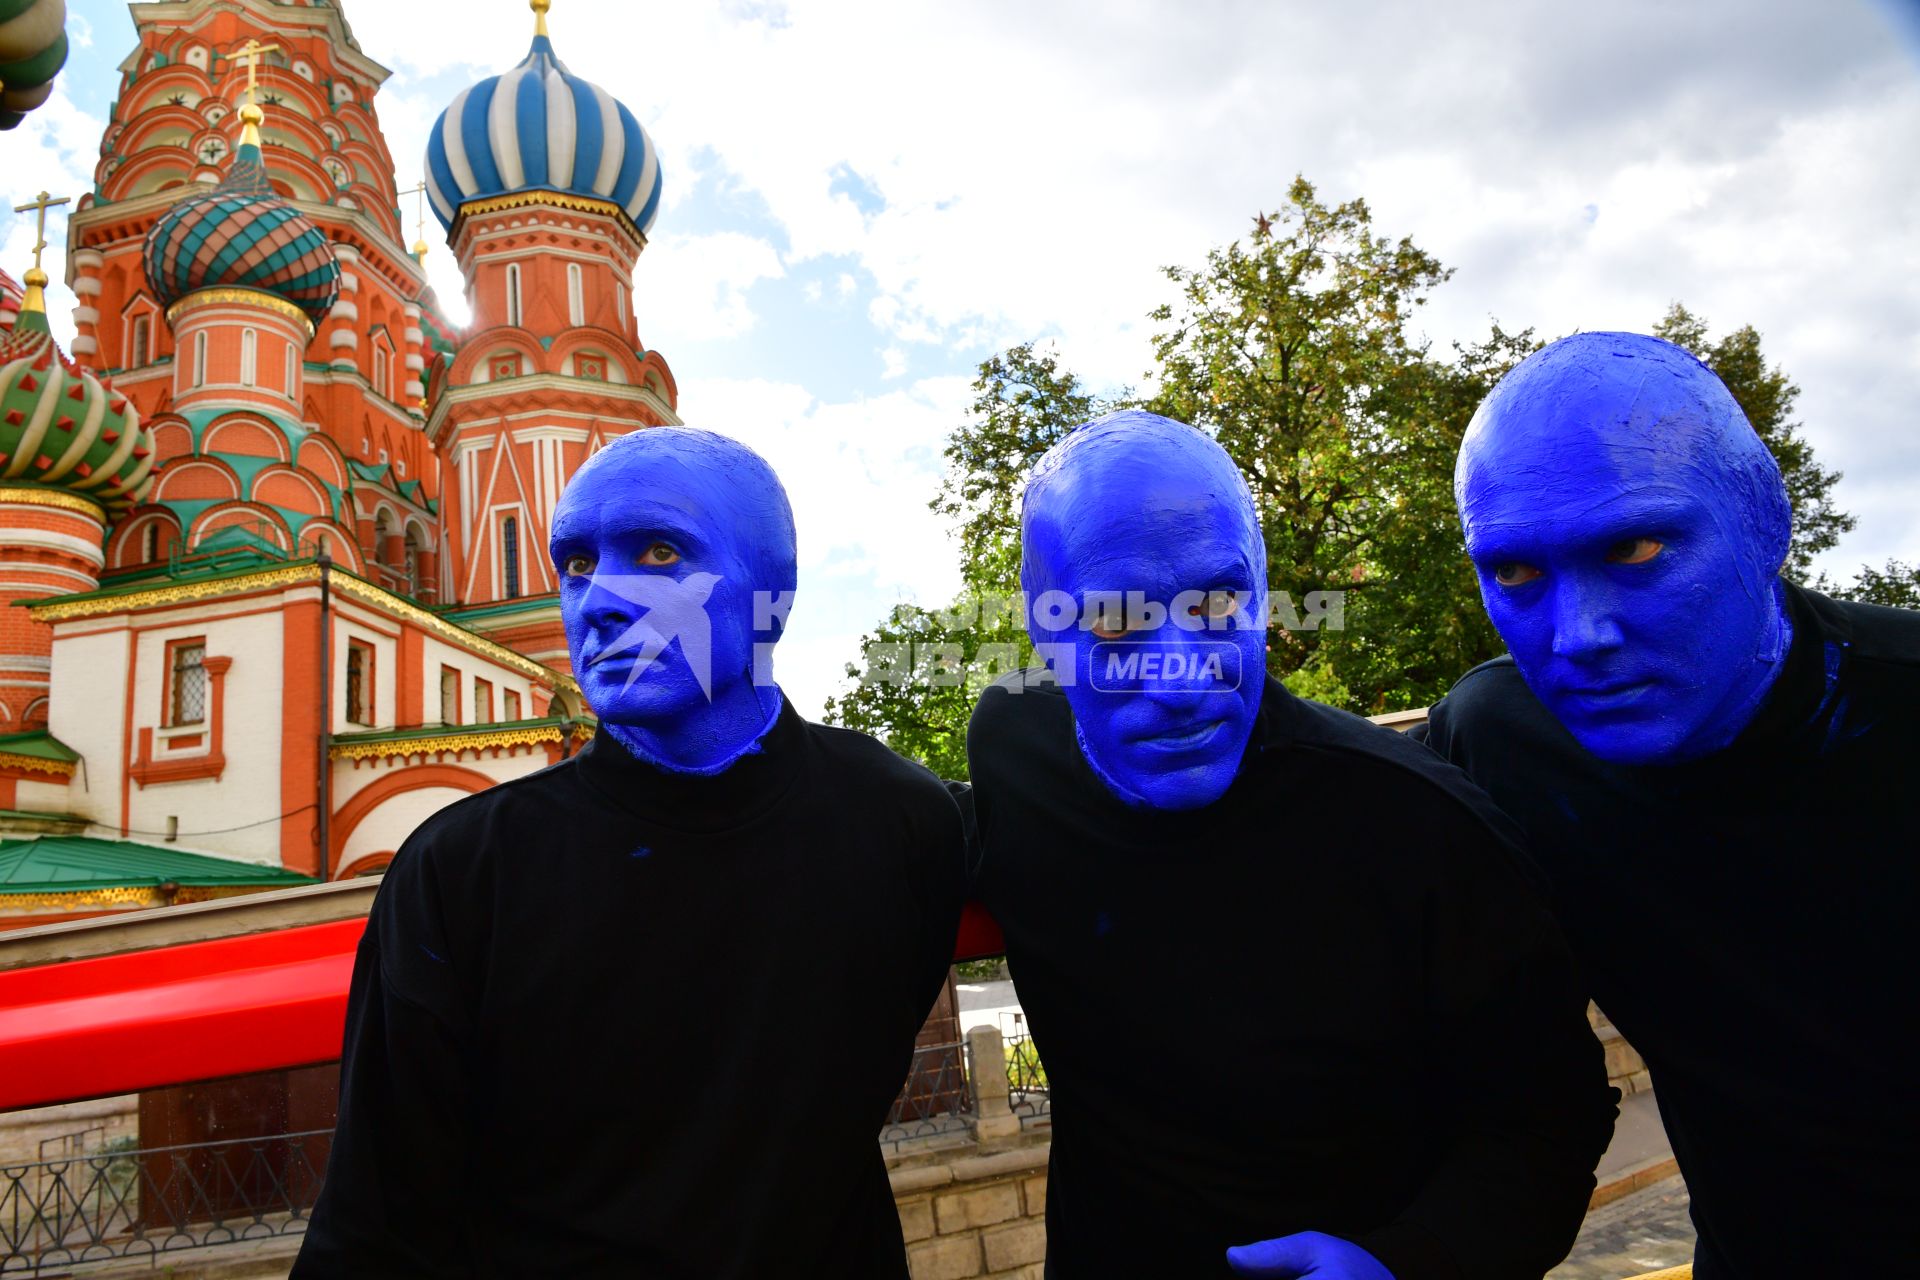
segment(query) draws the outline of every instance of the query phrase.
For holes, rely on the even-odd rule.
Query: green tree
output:
[[[967,420],[953,432],[944,451],[948,469],[931,509],[955,519],[963,582],[962,594],[944,611],[903,604],[862,641],[861,660],[845,667],[854,687],[825,705],[826,720],[874,734],[944,777],[966,779],[965,728],[981,686],[1029,662],[1032,652],[1018,608],[1019,502],[1024,478],[1041,455],[1072,428],[1105,412],[1120,401],[1095,397],[1051,355],[1028,342],[982,362]]]
[[[1779,365],[1769,368],[1761,348],[1761,334],[1746,324],[1713,341],[1708,338],[1708,323],[1676,301],[1653,330],[1655,335],[1691,351],[1720,377],[1780,466],[1792,507],[1794,531],[1784,575],[1797,582],[1806,582],[1815,556],[1835,546],[1842,535],[1854,529],[1857,519],[1837,506],[1832,493],[1842,473],[1821,466],[1791,415],[1801,390]]]
[[[1823,574],[1812,583],[1815,589],[1839,599],[1920,611],[1920,564],[1909,565],[1891,558],[1881,570],[1865,565],[1851,584],[1834,583]]]
[[[1451,488],[1453,457],[1472,410],[1501,374],[1536,347],[1530,333],[1495,332],[1487,342],[1438,361],[1409,329],[1411,317],[1451,272],[1407,237],[1394,240],[1374,232],[1365,200],[1327,205],[1305,179],[1295,179],[1282,210],[1259,218],[1250,239],[1212,251],[1201,268],[1168,267],[1180,299],[1153,312],[1160,388],[1147,407],[1212,432],[1247,475],[1267,538],[1270,590],[1296,603],[1327,590],[1344,593],[1344,627],[1276,631],[1270,645],[1270,668],[1299,690],[1370,712],[1432,701],[1466,668],[1499,652],[1460,541]]]

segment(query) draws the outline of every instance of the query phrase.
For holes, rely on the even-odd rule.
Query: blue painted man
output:
[[[1527,831],[1592,994],[1649,1065],[1660,1110],[1691,1197],[1698,1278],[1913,1274],[1920,1245],[1920,1099],[1911,1082],[1920,1065],[1920,822],[1911,799],[1920,708],[1920,614],[1832,600],[1780,578],[1791,536],[1791,505],[1777,465],[1720,379],[1685,351],[1649,336],[1591,332],[1554,343],[1516,367],[1481,406],[1464,438],[1455,475],[1462,525],[1488,612],[1511,653],[1468,674],[1431,713],[1427,741],[1478,781]]]
[[[1508,825],[1464,776],[1398,735],[1292,694],[1267,675],[1267,557],[1251,494],[1226,453],[1203,433],[1164,418],[1128,411],[1077,428],[1038,463],[1023,498],[1023,574],[1032,638],[1053,670],[1017,674],[985,690],[970,725],[969,754],[979,841],[976,889],[1005,931],[1009,964],[1054,1092],[1047,1263],[1056,1280],[1132,1275],[1314,1277],[1320,1280],[1536,1280],[1567,1252],[1612,1128],[1613,1101],[1558,932],[1526,877]]]
[[[784,491],[766,463],[744,446],[709,432],[664,426],[621,437],[590,458],[560,497],[549,542],[573,667],[600,727],[575,758],[461,801],[430,818],[403,846],[382,884],[356,964],[345,1042],[339,1124],[326,1185],[293,1275],[298,1277],[703,1276],[907,1277],[901,1231],[877,1139],[951,957],[966,877],[961,813],[939,780],[862,735],[802,721],[771,680],[771,658],[796,587],[795,532]]]

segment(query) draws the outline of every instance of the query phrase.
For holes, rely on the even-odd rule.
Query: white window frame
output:
[[[208,335],[204,330],[195,334],[193,351],[192,386],[199,387],[207,386],[208,366]]]
[[[579,263],[568,263],[566,267],[569,315],[569,323],[576,327],[585,325],[583,270]]]
[[[522,323],[521,275],[519,264],[511,263],[506,266],[506,323],[510,326],[519,327]]]
[[[287,397],[291,400],[295,399],[298,379],[300,352],[297,344],[291,341],[286,344],[284,375],[285,379],[284,390]]]
[[[257,358],[258,338],[257,331],[252,328],[244,328],[241,335],[240,368],[240,381],[242,385],[251,387],[257,384]]]

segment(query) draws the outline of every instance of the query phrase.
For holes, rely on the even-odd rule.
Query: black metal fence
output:
[[[879,1135],[880,1143],[897,1151],[907,1142],[966,1132],[968,1118],[977,1112],[966,1045],[958,1042],[916,1047],[905,1085]]]
[[[1024,1128],[1051,1124],[1050,1089],[1045,1068],[1040,1058],[1037,1046],[1030,1035],[1018,1032],[1003,1037],[1009,1092],[1009,1105],[1013,1113],[1021,1119]]]
[[[22,1164],[0,1165],[0,1277],[58,1274],[80,1264],[126,1259],[151,1259],[178,1251],[302,1233],[324,1175],[333,1131],[322,1129],[288,1134],[140,1149],[131,1145]],[[964,1135],[979,1109],[970,1049],[962,1042],[917,1047],[903,1089],[878,1137],[882,1145],[897,1151],[912,1141]],[[1013,1109],[1026,1125],[1050,1121],[1047,1078],[1029,1036],[1017,1035],[1005,1041],[1005,1065]]]
[[[157,1257],[164,1253],[302,1232],[319,1187],[332,1137],[331,1129],[281,1135],[146,1149],[110,1149],[67,1158],[0,1167],[0,1276],[43,1274],[90,1262]]]

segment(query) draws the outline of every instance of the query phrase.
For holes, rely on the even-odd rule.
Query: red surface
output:
[[[359,919],[108,957],[0,972],[0,1111],[335,1059],[339,1054],[354,951],[366,923]]]
[[[981,904],[970,901],[965,906],[956,943],[954,959],[958,961],[999,956],[1005,951],[1001,930],[997,923]]]
[[[354,954],[366,921],[358,919],[128,954],[0,972],[0,1111],[103,1096],[331,1060],[339,1055]],[[999,927],[979,904],[967,903],[955,951],[956,961],[997,955],[1004,950]]]

